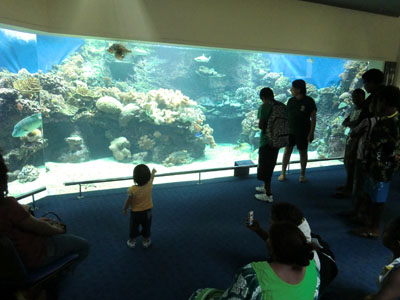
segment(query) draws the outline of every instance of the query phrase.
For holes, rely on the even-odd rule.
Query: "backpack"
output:
[[[290,134],[288,117],[287,108],[282,102],[275,101],[272,108],[272,111],[268,120],[267,125],[266,131],[268,138],[268,142],[271,147],[276,148],[280,148],[285,147],[289,145],[289,136]]]

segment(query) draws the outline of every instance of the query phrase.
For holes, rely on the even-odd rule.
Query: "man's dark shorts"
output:
[[[299,136],[291,134],[289,137],[289,146],[294,147],[292,146],[297,146],[297,149],[300,150],[307,150],[308,146],[308,143],[307,136]]]

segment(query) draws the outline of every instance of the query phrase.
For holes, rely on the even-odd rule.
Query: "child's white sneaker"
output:
[[[145,248],[149,248],[151,244],[151,240],[150,237],[147,241],[143,241],[142,244],[143,247]]]
[[[266,193],[266,191],[264,185],[260,186],[257,186],[255,189],[257,192]]]
[[[130,248],[135,248],[136,242],[136,241],[131,242],[130,238],[127,242],[127,246]]]
[[[269,202],[269,203],[273,202],[273,197],[274,196],[270,195],[269,196],[263,193],[264,194],[255,194],[255,198],[261,201]]]

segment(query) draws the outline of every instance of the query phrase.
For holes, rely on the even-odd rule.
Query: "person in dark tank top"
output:
[[[299,182],[306,182],[307,180],[305,176],[307,161],[308,163],[308,144],[314,140],[314,134],[316,123],[316,116],[317,108],[314,99],[306,95],[306,81],[299,79],[292,82],[291,92],[293,97],[289,99],[287,104],[289,124],[291,133],[289,146],[285,147],[285,150],[282,163],[282,172],[278,178],[279,181],[284,181],[286,178],[286,169],[290,159],[294,146],[296,146],[300,154],[301,170]]]

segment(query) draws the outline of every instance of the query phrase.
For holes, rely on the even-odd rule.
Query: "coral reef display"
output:
[[[271,60],[263,53],[177,47],[130,42],[124,42],[125,52],[111,47],[121,42],[87,39],[84,45],[46,73],[39,71],[33,75],[23,68],[16,74],[4,70],[0,71],[0,144],[5,158],[13,177],[21,182],[32,180],[37,173],[34,168],[43,166],[48,162],[80,163],[101,158],[127,163],[154,163],[169,167],[188,164],[205,157],[206,150],[217,147],[217,143],[229,141],[236,152],[248,152],[252,155],[259,142],[257,110],[261,102],[258,95],[261,88],[267,86],[273,89],[276,100],[285,103],[290,97],[291,79],[281,71],[273,70]],[[336,83],[320,88],[313,84],[307,83],[308,94],[316,100],[318,111],[318,117],[315,140],[309,148],[323,158],[340,156],[343,152],[346,135],[341,123],[353,107],[350,91],[361,86],[361,76],[369,67],[368,62],[348,60],[343,64],[343,73],[336,75]],[[18,122],[39,114],[41,123]],[[22,124],[25,131],[13,133],[17,124]]]

